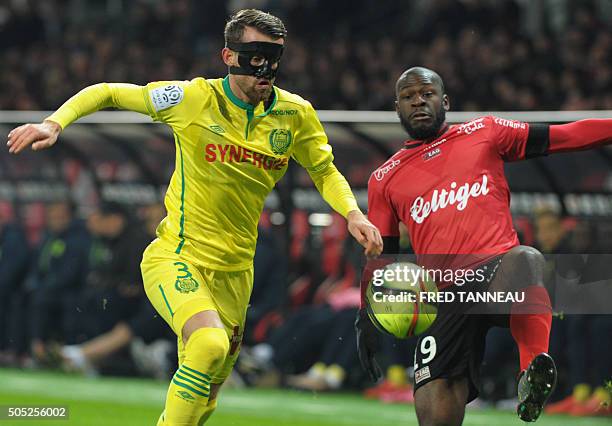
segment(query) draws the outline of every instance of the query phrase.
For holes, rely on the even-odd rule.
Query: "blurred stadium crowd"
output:
[[[227,73],[219,57],[224,23],[229,13],[246,6],[264,8],[284,19],[290,34],[278,81],[280,86],[303,96],[319,109],[389,110],[393,108],[393,83],[408,65],[422,65],[437,70],[444,78],[449,93],[455,101],[454,110],[542,110],[611,109],[612,3],[606,0],[558,0],[550,1],[504,0],[378,1],[260,0],[256,1],[179,0],[92,1],[88,0],[11,0],[0,5],[0,88],[0,109],[37,110],[55,109],[72,94],[88,85],[103,81],[142,83],[158,80],[190,79],[197,76],[220,77]]]
[[[54,109],[83,86],[102,81],[145,82],[157,80],[223,76],[226,72],[219,57],[223,25],[229,12],[247,6],[267,9],[283,18],[290,32],[278,85],[306,97],[319,109],[393,109],[393,82],[408,65],[424,65],[440,71],[457,110],[612,109],[612,2],[592,0],[504,1],[470,0],[411,1],[221,0],[136,0],[132,1],[44,0],[9,0],[0,6],[0,110]],[[83,219],[72,202],[63,200],[44,206],[44,232],[31,233],[22,226],[22,217],[7,203],[0,203],[0,365],[27,368],[57,368],[89,374],[136,374],[167,379],[176,367],[175,337],[154,311],[143,293],[139,268],[141,254],[165,212],[160,204],[131,210],[120,204],[105,202]],[[353,324],[359,301],[359,279],[363,259],[360,248],[348,237],[344,220],[335,214],[313,222],[311,211],[295,210],[290,231],[274,225],[273,212],[263,213],[255,262],[255,281],[242,352],[232,383],[250,386],[283,386],[316,391],[366,387],[367,383],[358,365]],[[612,377],[611,316],[586,315],[554,319],[551,351],[560,364],[561,382],[555,397],[566,402],[561,411],[590,416],[600,408],[595,389]],[[524,244],[533,244],[545,253],[611,252],[610,239],[600,238],[591,219],[563,218],[548,210],[516,220]],[[508,329],[491,332],[484,368],[483,400],[496,403],[514,397],[518,354]],[[414,341],[382,340],[380,360],[387,374],[382,383],[365,391],[366,396],[390,402],[412,402],[410,378]],[[410,249],[404,235],[403,249]]]

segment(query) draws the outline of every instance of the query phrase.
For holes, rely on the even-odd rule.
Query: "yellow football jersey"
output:
[[[344,216],[358,207],[347,183],[332,163],[333,155],[322,126],[311,104],[300,97],[275,87],[272,104],[265,110],[263,102],[254,107],[234,96],[227,77],[223,79],[197,78],[191,81],[156,82],[143,86],[123,84],[104,84],[91,86],[73,97],[49,118],[64,127],[80,117],[102,108],[112,106],[148,114],[155,120],[166,123],[172,128],[176,145],[175,168],[165,198],[165,204],[168,214],[158,227],[157,233],[163,247],[212,269],[231,271],[251,268],[257,236],[257,226],[265,199],[279,179],[285,174],[289,159],[293,158],[308,171],[326,200]]]

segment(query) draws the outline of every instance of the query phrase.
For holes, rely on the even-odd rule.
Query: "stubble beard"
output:
[[[255,106],[259,104],[260,102],[265,101],[269,98],[272,92],[273,88],[272,83],[264,88],[257,88],[255,83],[248,81],[242,82],[238,81],[238,85],[249,100],[249,103]]]

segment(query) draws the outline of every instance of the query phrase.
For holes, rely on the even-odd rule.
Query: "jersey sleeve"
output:
[[[163,81],[153,82],[148,84],[142,88],[142,96],[145,102],[148,114],[156,121],[162,122],[176,128],[185,128],[193,121],[207,103],[208,94],[197,83],[197,79],[190,81]]]
[[[310,172],[315,172],[325,169],[333,160],[332,148],[328,143],[328,139],[315,111],[311,104],[307,103],[301,122],[295,133],[295,142],[292,156],[299,164]]]
[[[490,134],[493,145],[494,143],[499,154],[504,161],[516,161],[525,159],[527,141],[529,134],[529,124],[525,122],[504,119],[497,117],[491,116],[486,118],[491,128]]]
[[[384,186],[371,178],[368,184],[368,218],[379,230],[382,237],[395,237],[399,236],[399,219],[392,205],[386,197],[384,193]]]
[[[163,122],[175,127],[187,127],[203,107],[194,82],[154,82],[145,86],[123,83],[100,83],[85,88],[73,96],[56,111],[46,119],[58,123],[63,129],[80,118],[105,108],[114,108],[132,111],[151,116],[154,120]]]

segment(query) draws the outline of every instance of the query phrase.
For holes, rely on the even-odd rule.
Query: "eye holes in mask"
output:
[[[250,58],[250,65],[256,67],[263,66],[266,61],[265,57],[258,55],[256,55]],[[271,66],[272,69],[276,69],[278,66],[278,61],[274,63]]]

